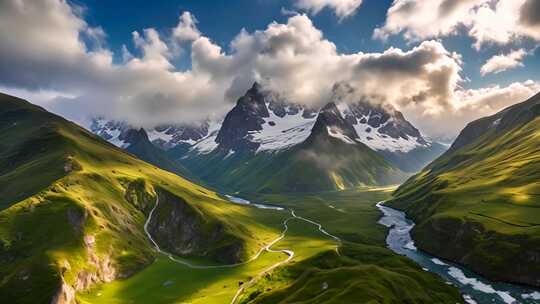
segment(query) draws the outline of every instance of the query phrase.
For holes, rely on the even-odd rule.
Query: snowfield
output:
[[[264,118],[264,122],[260,131],[252,131],[249,135],[252,142],[261,143],[257,151],[257,152],[270,150],[275,151],[283,150],[303,142],[309,137],[312,128],[317,118],[316,116],[312,118],[304,118],[303,114],[305,110],[300,111],[294,115],[289,114],[282,117],[277,116],[270,108],[268,111],[270,115],[268,118]],[[269,107],[268,102],[266,107]]]
[[[190,151],[195,151],[196,153],[207,154],[211,152],[217,148],[218,144],[216,141],[217,135],[221,127],[222,123],[221,121],[218,122],[214,121],[210,121],[208,129],[208,135],[194,144],[190,149]]]
[[[112,121],[109,121],[105,119],[100,118],[94,120],[91,125],[90,130],[111,143],[120,148],[125,149],[129,147],[130,143],[127,143],[119,138],[122,133],[127,126],[122,123],[116,123]]]
[[[393,123],[394,119],[393,116],[383,124],[376,128],[374,128],[367,123],[371,118],[371,112],[367,115],[360,117],[356,117],[345,102],[341,102],[336,105],[340,112],[341,116],[345,118],[348,115],[353,115],[356,121],[353,126],[361,142],[365,144],[372,149],[378,151],[402,152],[406,153],[416,148],[427,147],[428,145],[421,144],[416,137],[410,137],[407,139],[400,137],[396,139],[379,131],[389,124]],[[380,116],[380,113],[375,113],[372,117]]]
[[[355,144],[356,142],[352,139],[344,134],[343,134],[342,130],[336,127],[327,127],[327,131],[330,136],[341,140],[342,141],[348,144]]]

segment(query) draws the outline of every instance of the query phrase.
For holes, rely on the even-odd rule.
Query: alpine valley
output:
[[[220,130],[205,125],[197,132],[187,128],[144,130],[129,129],[120,124],[96,121],[95,126],[102,126],[102,134],[116,134],[110,139],[127,150],[121,149],[71,122],[20,99],[0,94],[0,134],[3,138],[0,159],[1,187],[0,216],[0,298],[3,303],[283,303],[297,302],[342,303],[351,300],[363,302],[378,301],[395,303],[400,301],[454,303],[463,301],[459,292],[436,275],[425,271],[413,262],[394,253],[385,246],[386,229],[376,223],[380,215],[375,203],[390,198],[391,188],[360,187],[360,183],[392,182],[391,172],[401,175],[401,171],[363,143],[350,122],[356,113],[347,120],[341,116],[338,107],[332,103],[314,114],[287,106],[283,108],[288,114],[280,114],[285,121],[306,123],[304,132],[299,126],[281,127],[300,137],[279,146],[284,152],[255,152],[266,144],[276,147],[268,133],[256,133],[240,128],[234,133],[234,115],[239,112],[260,131],[280,121],[267,110],[261,91],[255,85],[226,118]],[[260,193],[249,196],[254,203],[201,186],[178,175],[184,168],[168,158],[149,139],[169,138],[186,143],[197,141],[191,137],[200,138],[188,151],[188,156],[206,146],[216,148],[203,151],[225,160],[234,145],[234,153],[251,155],[253,163],[261,155],[277,155],[275,161],[291,161],[287,172],[292,173],[295,168],[325,175],[325,179],[313,181],[328,191],[315,193]],[[313,148],[319,152],[330,151],[329,144],[339,149],[336,160],[352,152],[354,170],[344,167],[334,173],[316,167],[310,159],[294,164],[294,158]],[[304,189],[314,189],[305,175],[297,174],[302,179]],[[285,186],[271,174],[267,183]],[[240,134],[227,142],[227,132]],[[164,169],[138,159],[135,153]],[[342,186],[349,186],[349,190],[331,191]],[[340,179],[331,174],[351,174]],[[262,134],[267,140],[254,139]]]
[[[539,244],[534,201],[536,185],[537,124],[540,95],[467,125],[446,153],[443,145],[428,140],[392,106],[372,104],[367,100],[350,100],[356,94],[349,85],[335,85],[331,100],[318,110],[292,103],[255,83],[221,121],[209,119],[196,124],[165,125],[150,129],[136,128],[122,122],[93,117],[87,130],[26,101],[0,94],[2,149],[0,183],[11,186],[1,188],[0,233],[1,299],[18,303],[267,303],[342,303],[350,301],[392,303],[457,303],[468,301],[512,303],[520,299],[526,304],[536,300],[540,269],[536,269]],[[395,190],[395,186],[441,153],[439,157]],[[418,225],[406,224],[397,210],[404,210]],[[499,285],[500,281],[531,286]],[[452,267],[437,258],[456,263]],[[470,271],[483,275],[476,279]]]
[[[540,25],[540,0],[234,0],[102,1],[80,0],[0,0],[0,304],[540,304]]]

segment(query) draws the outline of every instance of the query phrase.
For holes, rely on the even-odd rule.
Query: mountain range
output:
[[[398,183],[427,164],[446,149],[444,145],[428,140],[392,106],[369,103],[364,97],[353,102],[345,101],[356,94],[348,85],[336,85],[331,100],[324,107],[317,109],[289,102],[278,94],[255,83],[221,121],[209,120],[193,125],[172,125],[138,130],[147,134],[146,147],[150,141],[155,147],[166,152],[168,159],[180,165],[181,169],[175,168],[162,156],[159,160],[151,159],[134,145],[130,133],[135,132],[125,123],[95,118],[90,127],[91,131],[145,160],[174,172],[195,176],[216,187],[222,187],[245,192],[303,192],[352,188],[362,185],[382,185]],[[153,155],[164,155],[161,151]],[[161,163],[168,163],[167,168]]]

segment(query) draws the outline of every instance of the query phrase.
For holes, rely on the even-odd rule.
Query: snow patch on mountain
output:
[[[216,141],[217,134],[214,135],[210,136],[209,136],[196,143],[192,148],[191,150],[203,154],[207,154],[211,152],[217,148],[218,147],[218,143]]]
[[[343,134],[342,130],[336,127],[331,127],[327,126],[327,131],[330,136],[341,140],[342,141],[348,144],[355,144],[356,142],[349,137],[344,134]]]
[[[160,131],[153,129],[151,130],[147,130],[147,133],[149,138],[152,142],[156,140],[162,140],[166,142],[169,142],[173,140],[173,134],[167,134],[167,131],[171,128],[167,128],[166,130]]]
[[[173,127],[168,127],[163,129],[155,129],[147,130],[148,138],[149,136],[150,141],[162,147],[169,148],[173,147],[181,143],[184,143],[190,145],[194,145],[197,141],[191,138],[183,139],[179,138],[184,131],[183,129],[178,131]]]
[[[119,139],[120,132],[118,132],[118,135],[116,135],[112,138],[108,140],[111,143],[120,148],[125,149],[129,147],[130,145],[130,143],[128,143],[123,140]]]
[[[250,140],[260,144],[256,152],[273,150],[276,151],[285,149],[301,143],[307,139],[316,120],[316,117],[304,117],[304,109],[294,114],[287,114],[281,117],[275,114],[273,110],[269,109],[269,117],[263,119],[262,130],[252,131],[249,132]],[[286,113],[290,112],[288,108],[286,108]],[[269,107],[268,102],[266,107]]]
[[[195,143],[191,148],[190,151],[195,151],[196,153],[207,154],[213,151],[218,147],[218,143],[216,141],[217,135],[221,127],[222,122],[210,121],[208,128],[208,135]]]
[[[418,138],[411,138],[405,139],[401,137],[397,138],[393,138],[385,134],[380,132],[380,129],[384,127],[387,123],[377,128],[372,127],[366,123],[360,123],[364,119],[360,119],[353,126],[359,137],[362,142],[371,148],[378,151],[386,150],[392,152],[408,152],[419,147],[424,147],[426,146],[418,142]],[[364,118],[367,122],[369,120],[369,116]]]
[[[122,134],[130,128],[127,125],[127,124],[119,122],[111,121],[101,118],[91,120],[93,121],[90,124],[90,131],[103,138],[118,147],[124,149],[129,147],[130,143],[128,143],[121,138]]]

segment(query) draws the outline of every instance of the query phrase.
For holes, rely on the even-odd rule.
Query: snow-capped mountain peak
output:
[[[251,89],[242,97],[238,101],[236,105],[226,116],[215,140],[219,147],[224,150],[245,151],[259,152],[264,151],[279,151],[303,142],[309,135],[316,118],[316,112],[305,107],[287,102],[277,94],[264,89],[256,82]]]
[[[356,144],[358,140],[358,137],[355,131],[349,123],[342,116],[337,106],[334,102],[330,102],[320,110],[315,124],[311,132],[313,136],[324,135],[339,139],[348,144]]]

